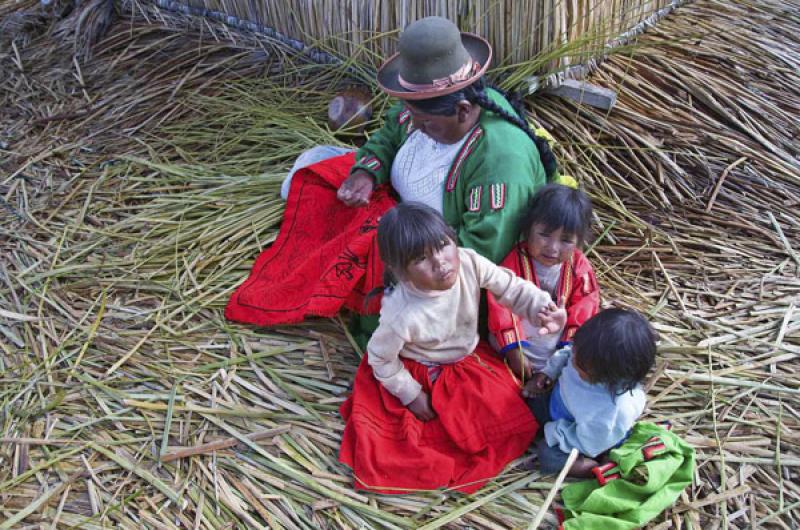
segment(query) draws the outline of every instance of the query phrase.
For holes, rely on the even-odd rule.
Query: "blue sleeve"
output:
[[[555,381],[560,375],[563,369],[570,360],[572,351],[571,347],[566,347],[555,352],[548,360],[546,365],[542,370],[549,378]]]

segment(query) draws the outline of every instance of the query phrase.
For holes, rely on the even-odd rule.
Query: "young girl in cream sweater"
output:
[[[379,251],[385,267],[388,290],[383,298],[379,326],[368,344],[366,357],[357,371],[353,393],[341,410],[346,423],[339,459],[353,469],[357,488],[387,493],[447,487],[467,492],[475,491],[526,450],[539,427],[520,395],[520,386],[491,346],[479,341],[477,325],[480,290],[485,287],[499,302],[540,325],[539,334],[560,334],[566,319],[565,311],[556,307],[548,294],[531,283],[496,265],[469,249],[457,248],[455,234],[436,211],[421,204],[404,202],[386,213],[380,221],[378,232]]]

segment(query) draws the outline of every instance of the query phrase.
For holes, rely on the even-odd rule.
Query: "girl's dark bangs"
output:
[[[378,232],[378,245],[381,257],[385,265],[399,272],[406,268],[416,258],[441,249],[450,241],[456,243],[456,236],[453,230],[435,210],[423,204],[411,202],[399,204],[385,214],[379,223]]]
[[[566,233],[572,235],[581,236],[583,231],[583,224],[582,220],[578,215],[574,215],[571,211],[564,209],[560,210],[553,209],[547,212],[541,222],[551,231],[561,229]]]
[[[405,236],[404,247],[409,250],[403,255],[405,265],[419,257],[437,251],[444,247],[451,237],[444,223],[430,223],[418,222],[411,225],[404,235]]]

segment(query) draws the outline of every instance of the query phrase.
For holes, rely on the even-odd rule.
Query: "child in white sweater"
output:
[[[357,374],[352,397],[341,407],[346,423],[339,459],[353,468],[357,487],[374,491],[391,492],[448,487],[470,492],[478,489],[526,449],[539,427],[520,395],[520,387],[497,354],[486,344],[478,341],[477,321],[481,287],[490,291],[499,302],[540,325],[540,334],[560,333],[566,319],[565,309],[556,307],[547,293],[468,249],[456,247],[456,235],[435,210],[421,204],[404,202],[383,215],[378,227],[378,242],[389,288],[383,298],[379,326],[368,343],[367,355]]]

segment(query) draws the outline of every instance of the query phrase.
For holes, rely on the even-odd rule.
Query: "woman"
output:
[[[377,82],[385,92],[402,100],[386,114],[384,125],[355,153],[355,163],[350,165],[350,155],[325,160],[297,173],[292,186],[282,231],[267,260],[262,254],[254,267],[253,274],[233,297],[226,313],[230,319],[262,324],[291,323],[310,315],[332,316],[342,305],[363,313],[363,294],[379,283],[379,269],[369,264],[378,259],[374,247],[364,244],[342,248],[338,243],[332,252],[324,247],[325,241],[305,246],[328,258],[326,264],[302,273],[303,281],[276,284],[275,254],[299,247],[283,237],[288,221],[303,222],[306,215],[295,215],[294,209],[319,200],[298,198],[307,190],[310,179],[321,178],[338,188],[336,197],[347,206],[373,208],[369,213],[342,213],[331,206],[323,211],[308,211],[318,225],[345,224],[333,235],[314,225],[295,231],[305,237],[314,229],[323,237],[361,234],[373,229],[381,213],[388,207],[381,187],[390,185],[401,201],[419,201],[439,211],[454,229],[460,246],[471,248],[496,263],[503,258],[516,241],[519,215],[536,190],[556,175],[555,161],[545,141],[538,138],[500,92],[486,87],[483,76],[490,64],[492,52],[488,42],[475,34],[461,33],[453,23],[441,17],[428,17],[410,24],[399,39],[399,52],[378,69]],[[245,305],[262,307],[257,311],[240,311],[242,291],[253,290],[255,275],[271,286],[251,292]],[[299,262],[293,255],[286,270],[294,274]],[[361,284],[352,280],[358,273],[367,276]],[[299,298],[286,302],[291,308],[280,307],[281,299]],[[345,279],[344,291],[332,284]],[[320,157],[312,152],[305,155],[306,160]],[[341,214],[354,216],[355,221],[340,218]],[[311,286],[319,272],[320,281],[316,287]],[[315,255],[303,261],[319,261]],[[301,287],[305,294],[296,296]]]

